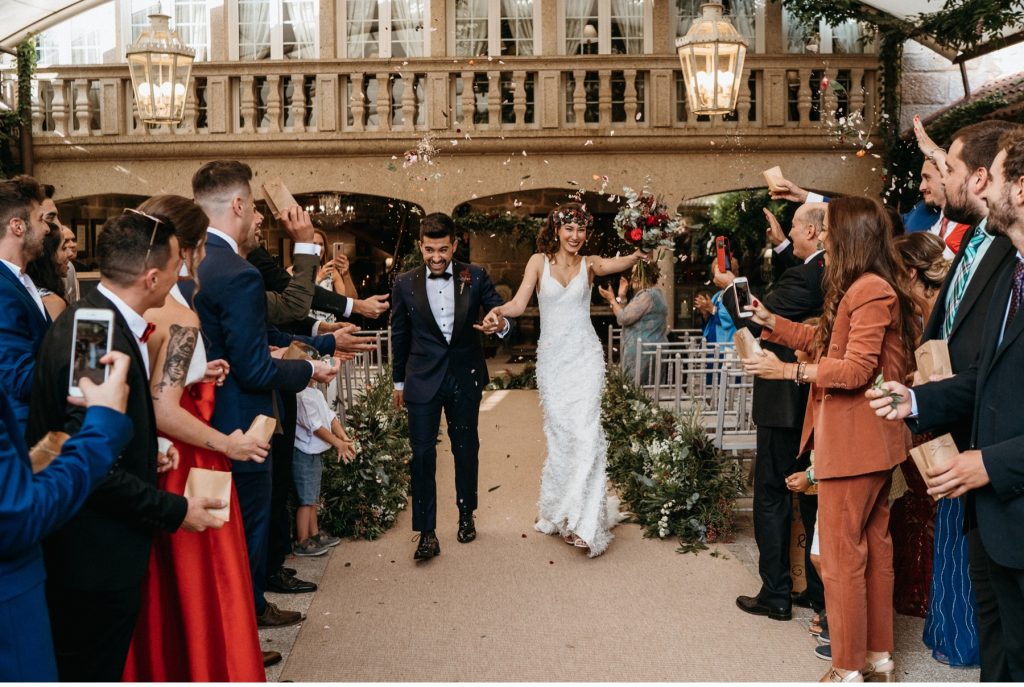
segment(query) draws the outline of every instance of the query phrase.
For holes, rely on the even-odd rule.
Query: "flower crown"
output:
[[[592,215],[584,210],[573,208],[568,208],[554,212],[554,219],[557,225],[570,224],[576,224],[583,227],[590,227],[593,223],[593,219]]]

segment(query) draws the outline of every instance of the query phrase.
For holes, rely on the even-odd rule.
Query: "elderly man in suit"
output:
[[[1024,299],[1024,131],[1012,129],[999,140],[999,151],[989,169],[985,193],[989,230],[1012,241],[1014,260],[1001,266],[994,278],[991,297],[983,308],[978,360],[952,378],[909,389],[894,381],[884,383],[884,390],[867,393],[878,415],[891,419],[910,418],[911,427],[921,432],[968,420],[972,430],[966,447],[953,460],[927,470],[928,493],[950,499],[967,496],[969,515],[977,533],[975,542],[992,594],[1000,625],[999,634],[981,633],[982,653],[1003,656],[1000,673],[983,675],[985,680],[1024,682],[1024,528],[1024,416],[1014,410],[1024,378],[1024,315],[1019,312]],[[895,406],[885,393],[896,393],[900,400]],[[972,550],[972,575],[977,568]],[[996,640],[999,646],[986,646]]]
[[[102,385],[95,385],[87,378],[80,382],[87,409],[79,434],[65,441],[58,456],[36,475],[31,464],[28,450],[6,394],[0,389],[0,483],[5,486],[0,501],[0,682],[57,681],[57,672],[44,589],[45,576],[41,540],[81,508],[88,494],[105,476],[132,435],[131,421],[124,415],[128,394],[126,379],[130,359],[122,353],[112,352],[101,361],[112,364],[111,373]]]
[[[786,477],[803,463],[798,458],[803,417],[807,404],[808,388],[785,381],[754,378],[752,418],[757,426],[757,443],[754,484],[754,523],[762,587],[756,596],[739,596],[735,603],[743,611],[777,620],[790,620],[793,599],[789,552],[792,514],[792,494],[786,486]],[[786,245],[799,264],[786,270],[763,300],[770,310],[798,322],[820,315],[823,302],[822,280],[824,275],[825,259],[819,236],[823,223],[826,204],[806,203],[795,211]],[[799,498],[801,519],[808,538],[805,554],[806,591],[794,598],[797,603],[820,610],[824,607],[824,593],[821,579],[810,563],[810,539],[817,513],[817,497],[801,494]],[[724,289],[723,301],[737,325],[749,327],[756,338],[762,330],[737,310],[733,274],[716,272],[715,284]],[[763,346],[787,362],[796,361],[795,352],[779,344],[765,342]]]
[[[74,313],[83,308],[112,310],[114,321],[112,348],[130,357],[128,413],[135,431],[111,470],[87,500],[80,512],[61,526],[44,543],[48,601],[60,679],[70,681],[119,681],[137,619],[141,590],[148,564],[153,532],[157,529],[199,531],[224,524],[206,510],[221,507],[220,500],[179,496],[157,489],[157,470],[171,468],[176,457],[173,447],[166,456],[158,451],[157,434],[149,385],[149,359],[144,343],[151,329],[142,315],[147,309],[160,307],[177,278],[181,260],[176,237],[168,221],[157,222],[138,214],[122,214],[107,221],[95,245],[101,280],[96,290],[78,302],[48,331],[41,345],[33,383],[26,440],[31,446],[50,431],[63,431],[73,436],[81,430],[85,411],[67,402],[70,358],[73,343]]]
[[[0,183],[0,288],[0,389],[7,393],[15,417],[23,434],[27,419],[32,377],[39,345],[51,322],[37,289],[25,271],[27,264],[42,252],[43,239],[49,230],[43,219],[42,201],[46,198],[42,187],[33,177],[19,176]]]

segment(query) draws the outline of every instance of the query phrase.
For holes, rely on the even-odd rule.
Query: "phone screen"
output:
[[[752,305],[752,301],[748,283],[744,280],[737,280],[734,282],[737,305],[737,309],[740,314],[749,313],[745,308]]]
[[[107,350],[111,323],[107,321],[82,319],[75,322],[72,385],[78,387],[78,382],[82,377],[86,377],[97,384],[103,383],[106,376],[106,366],[99,361],[107,354]]]

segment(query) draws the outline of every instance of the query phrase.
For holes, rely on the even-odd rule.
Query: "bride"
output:
[[[550,213],[536,243],[538,252],[530,257],[517,295],[507,304],[494,308],[486,318],[499,323],[501,317],[516,317],[522,314],[536,291],[542,325],[537,352],[537,382],[544,414],[544,428],[548,450],[543,470],[535,529],[546,534],[559,533],[567,543],[587,550],[591,558],[604,552],[613,537],[610,530],[618,521],[617,507],[608,508],[605,473],[607,444],[600,420],[601,398],[605,374],[604,352],[589,316],[593,278],[625,271],[647,256],[638,251],[629,256],[613,258],[579,255],[594,220],[581,203],[561,204]]]

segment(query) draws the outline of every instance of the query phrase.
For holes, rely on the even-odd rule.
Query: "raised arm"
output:
[[[648,257],[648,255],[638,250],[629,255],[612,258],[604,258],[596,255],[586,256],[590,270],[592,276],[604,276],[612,274],[620,273],[632,268],[637,262]]]

